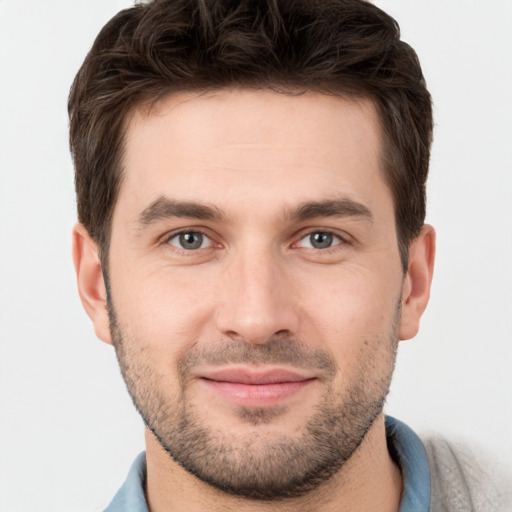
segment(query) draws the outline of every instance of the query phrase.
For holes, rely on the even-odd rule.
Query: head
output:
[[[432,126],[430,101],[414,51],[399,39],[397,24],[373,5],[362,1],[305,2],[216,2],[172,0],[142,4],[120,13],[102,30],[76,78],[70,95],[71,145],[75,161],[80,226],[75,231],[74,257],[82,300],[100,338],[114,345],[131,396],[152,435],[148,438],[188,473],[223,491],[255,499],[296,497],[318,487],[350,462],[379,419],[391,380],[398,340],[413,336],[428,299],[433,260],[433,232],[424,222],[424,191]]]

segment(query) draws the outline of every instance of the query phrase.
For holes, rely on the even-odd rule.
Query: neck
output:
[[[153,512],[211,512],[221,510],[228,512],[259,512],[276,511],[311,512],[319,510],[327,512],[361,512],[371,510],[382,512],[398,512],[402,487],[402,478],[399,470],[391,458],[387,449],[384,420],[382,414],[374,423],[361,444],[348,462],[332,477],[324,484],[304,496],[276,501],[266,501],[250,500],[230,495],[217,490],[188,473],[167,454],[150,431],[146,430],[146,448],[147,472],[146,493],[149,510]]]

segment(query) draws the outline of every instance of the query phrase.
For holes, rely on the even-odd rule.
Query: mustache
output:
[[[207,345],[197,346],[181,356],[178,362],[178,372],[184,378],[194,367],[206,365],[215,367],[230,364],[263,365],[288,365],[298,368],[319,370],[327,376],[334,376],[339,369],[333,357],[326,350],[315,349],[308,347],[298,340],[290,339],[274,338],[263,344],[254,345],[243,341],[232,340],[221,345]]]

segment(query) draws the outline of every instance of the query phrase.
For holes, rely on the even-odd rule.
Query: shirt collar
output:
[[[401,421],[388,416],[386,420],[386,431],[388,446],[390,453],[401,470],[403,481],[403,490],[399,512],[430,512],[430,473],[426,451],[421,441],[414,431]]]
[[[131,467],[126,480],[104,512],[149,512],[145,497],[146,463],[145,452],[141,452],[136,458]]]

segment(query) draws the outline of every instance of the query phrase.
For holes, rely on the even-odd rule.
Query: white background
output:
[[[72,79],[99,29],[113,14],[130,2],[118,0],[0,0],[0,512],[80,512],[101,510],[119,487],[135,455],[143,448],[143,429],[124,388],[112,348],[98,341],[77,297],[70,255],[70,233],[75,217],[73,170],[67,146],[67,95]],[[494,459],[512,468],[512,234],[512,31],[512,0],[383,0],[376,2],[400,22],[404,38],[417,49],[435,102],[436,128],[429,186],[429,221],[438,229],[438,254],[432,300],[416,340],[403,342],[387,410],[420,431],[433,430],[480,445]]]

